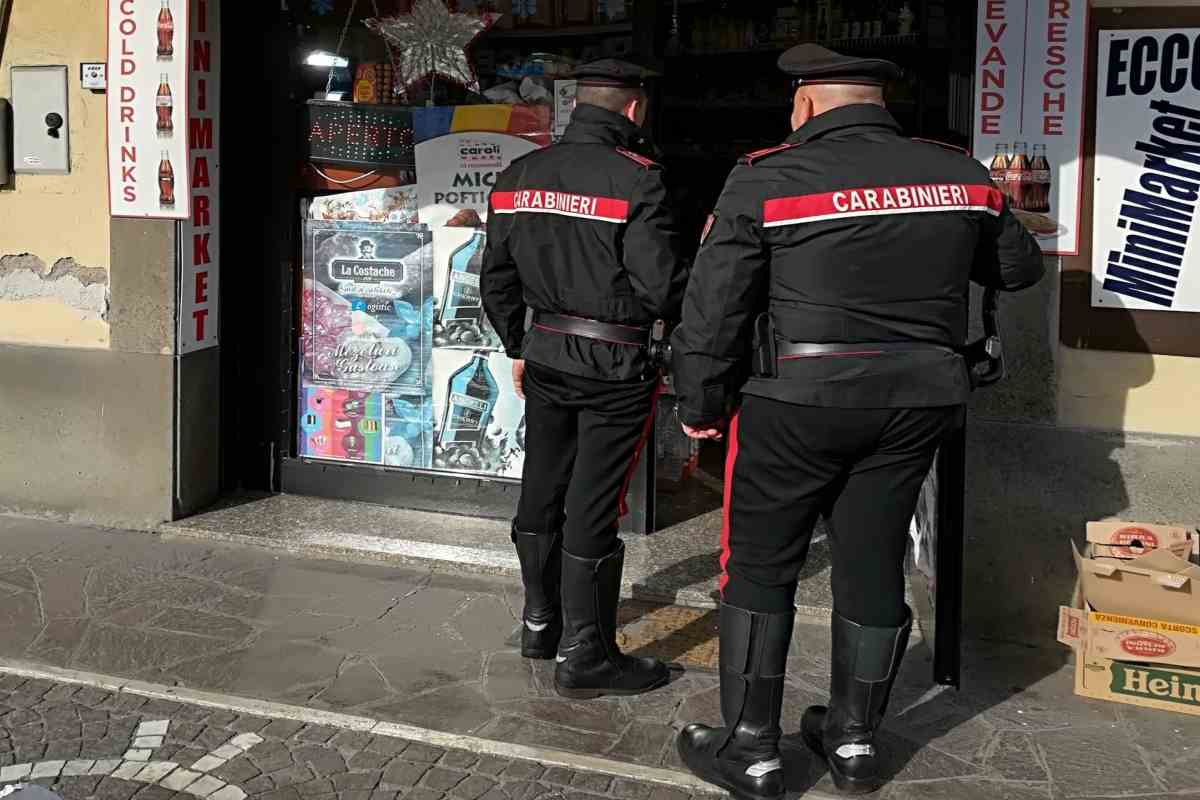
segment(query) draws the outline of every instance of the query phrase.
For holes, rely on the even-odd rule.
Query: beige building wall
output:
[[[63,176],[17,175],[9,185],[0,188],[0,342],[58,346],[108,348],[109,226],[106,153],[106,95],[81,89],[78,74],[80,62],[106,60],[106,3],[102,0],[12,0],[7,36],[0,44],[0,97],[11,98],[11,67],[15,65],[65,64],[68,68],[71,173]]]
[[[1063,426],[1196,437],[1200,437],[1200,410],[1197,399],[1200,388],[1200,358],[1081,350],[1063,346],[1059,348],[1058,377],[1058,423]]]

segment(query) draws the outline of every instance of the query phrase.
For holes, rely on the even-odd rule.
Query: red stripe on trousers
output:
[[[731,553],[729,541],[731,524],[731,504],[734,469],[738,453],[738,430],[740,410],[732,418],[729,430],[724,478],[723,508],[722,527],[720,542],[721,551],[719,560],[721,571],[719,586],[722,596],[729,579],[727,566]]]
[[[662,383],[660,379],[656,384],[651,397],[650,410],[628,467],[625,474],[618,500],[618,518],[624,517],[628,512],[626,497],[627,492],[640,458],[641,452],[648,440],[656,420],[656,412],[659,396],[662,390]]]

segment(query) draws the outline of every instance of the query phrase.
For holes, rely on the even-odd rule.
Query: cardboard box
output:
[[[1200,568],[1166,549],[1155,549],[1132,559],[1096,556],[1090,551],[1093,545],[1089,544],[1087,555],[1083,554],[1071,543],[1078,571],[1082,596],[1090,609],[1101,612],[1189,625],[1200,625]]]
[[[1159,620],[1106,613],[1062,606],[1060,610],[1058,641],[1075,649],[1087,659],[1098,658],[1187,667],[1200,669],[1200,626],[1166,622]]]
[[[1133,663],[1113,660],[1076,651],[1076,667],[1075,694],[1085,697],[1192,715],[1200,715],[1200,671],[1158,664]]]
[[[1166,549],[1183,559],[1188,559],[1200,544],[1200,538],[1184,527],[1127,522],[1113,520],[1087,523],[1087,541],[1093,545],[1092,555],[1129,559],[1143,555],[1151,550],[1161,548]]]

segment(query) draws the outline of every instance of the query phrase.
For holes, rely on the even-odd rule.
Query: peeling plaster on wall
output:
[[[80,312],[82,320],[106,321],[109,307],[107,270],[83,266],[70,257],[59,259],[49,268],[41,258],[28,253],[0,256],[0,301],[54,300]]]

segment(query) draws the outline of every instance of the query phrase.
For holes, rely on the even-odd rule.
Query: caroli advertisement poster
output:
[[[488,198],[497,176],[513,160],[537,148],[537,143],[522,137],[492,132],[452,132],[416,144],[419,217],[431,229],[434,245],[434,279],[437,290],[434,329],[434,347],[454,347],[500,349],[500,340],[484,315],[481,301],[479,279],[486,239],[485,229]]]
[[[432,467],[433,416],[431,394],[433,297],[431,237],[426,226],[309,219],[305,221],[305,274],[302,288],[298,451],[301,456],[420,468]]]
[[[437,469],[519,479],[524,460],[524,404],[514,393],[511,376],[512,362],[505,355],[499,338],[484,315],[480,290],[480,276],[486,242],[485,227],[489,195],[499,174],[513,161],[548,143],[550,127],[549,115],[533,124],[514,107],[458,108],[451,117],[442,109],[419,109],[415,112],[418,215],[433,237],[435,302],[433,329],[434,432],[433,467]]]
[[[519,479],[523,465],[525,446],[524,404],[512,390],[511,375],[512,361],[501,351],[436,348],[433,358],[435,380],[433,410],[436,428],[433,452],[433,466],[438,469],[460,472],[474,472]]]

